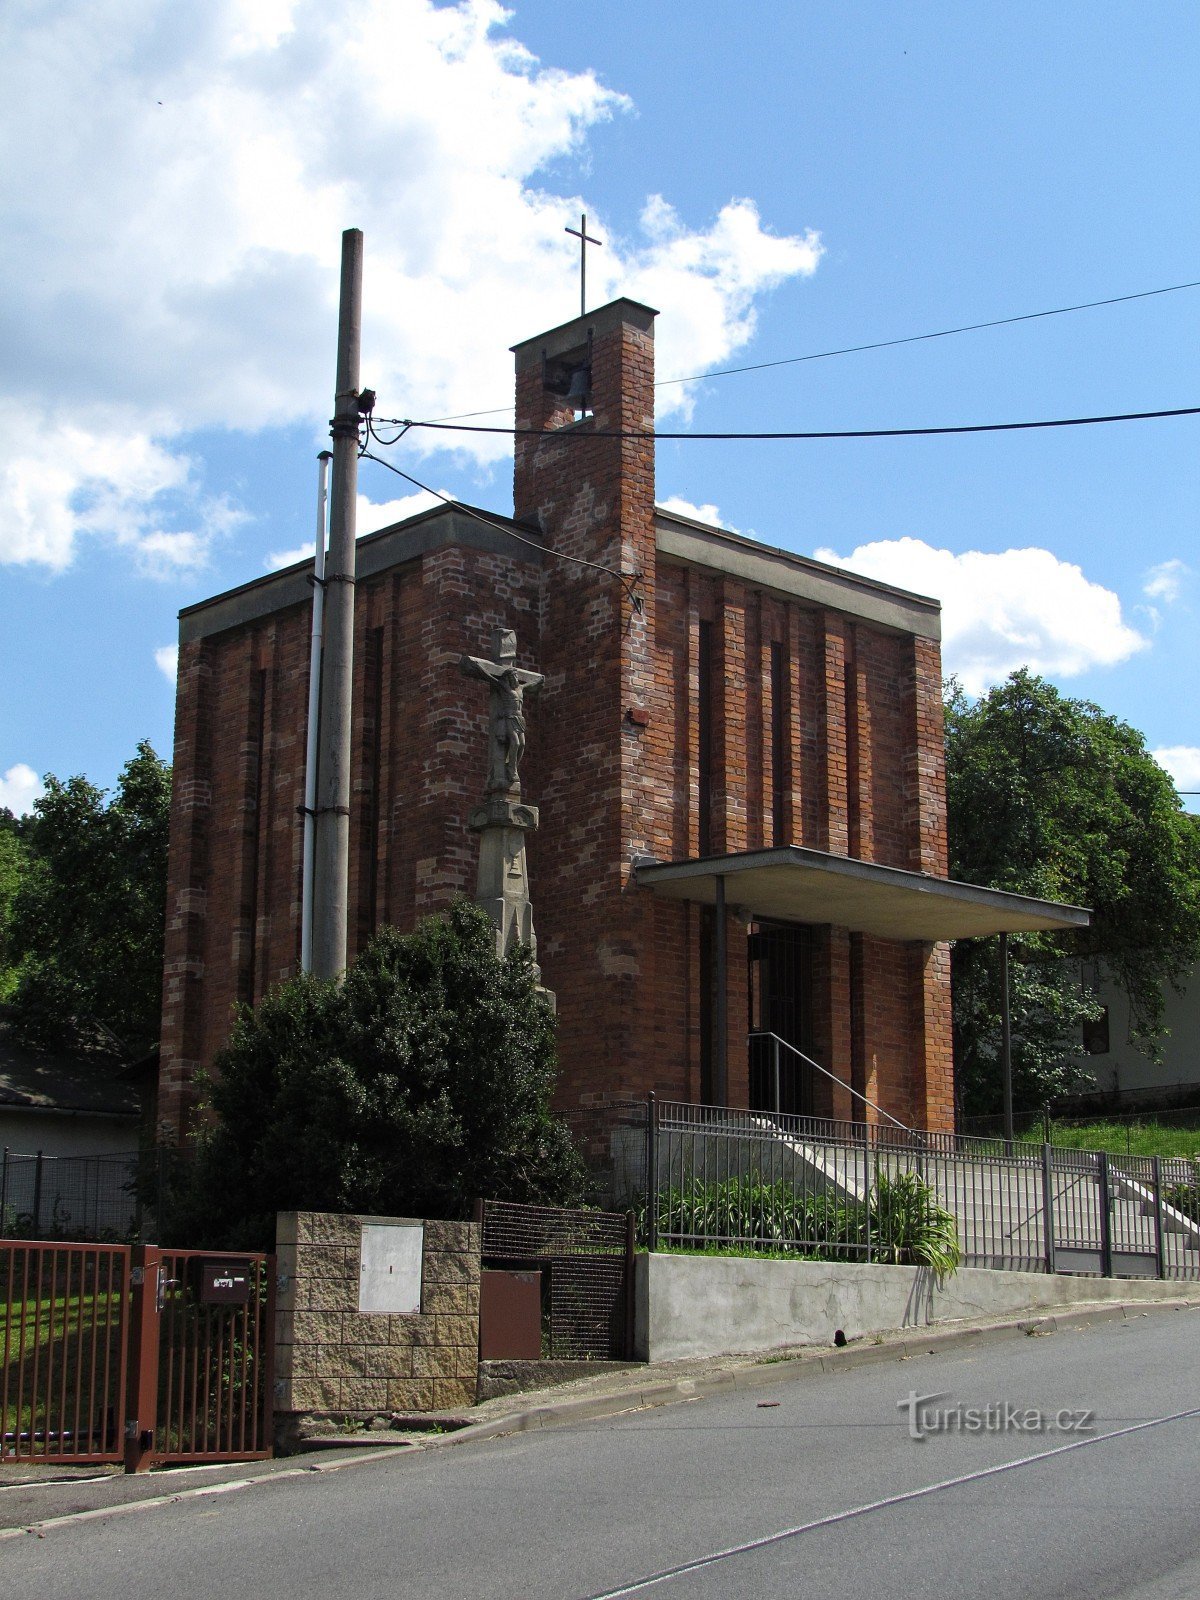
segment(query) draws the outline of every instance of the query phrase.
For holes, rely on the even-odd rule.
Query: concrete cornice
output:
[[[489,520],[502,526],[491,527],[455,507],[442,506],[358,540],[355,574],[359,582],[448,546],[461,546],[509,556],[537,567],[545,561],[541,551],[506,537],[502,527],[508,525],[526,539],[537,539],[536,531],[499,513],[487,512]],[[213,635],[311,600],[312,558],[185,608],[179,613],[181,644]]]
[[[941,637],[940,602],[862,576],[662,509],[656,509],[656,543],[660,555],[715,573],[739,579],[751,587],[769,590],[785,598],[866,620],[878,626],[935,640]]]
[[[510,347],[516,358],[516,370],[520,372],[537,365],[545,358],[552,360],[585,344],[589,334],[602,337],[625,325],[631,326],[642,332],[649,332],[658,313],[652,308],[625,298],[621,298],[587,314]]]

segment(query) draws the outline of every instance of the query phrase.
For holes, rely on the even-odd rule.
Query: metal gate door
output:
[[[272,1454],[274,1291],[274,1257],[261,1254],[172,1251],[147,1246],[135,1249],[133,1263],[134,1301],[130,1416],[126,1424],[126,1467],[137,1472],[157,1463],[255,1459]]]
[[[56,1244],[19,1241],[0,1244],[0,1459],[65,1463],[102,1463],[122,1460],[128,1322],[130,1247],[96,1244]]]
[[[123,1462],[131,1472],[162,1462],[240,1460],[271,1455],[273,1409],[274,1257],[260,1254],[171,1251],[149,1246],[0,1241],[0,1459],[73,1463]]]

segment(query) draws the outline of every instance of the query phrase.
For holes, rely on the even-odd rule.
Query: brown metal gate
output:
[[[67,1463],[121,1462],[132,1472],[163,1462],[237,1460],[268,1456],[272,1447],[274,1258],[259,1254],[168,1251],[153,1246],[0,1242],[0,1458]]]
[[[487,1201],[482,1205],[482,1253],[484,1266],[540,1272],[542,1278],[543,1326],[542,1353],[548,1359],[631,1359],[633,1350],[633,1286],[634,1220],[632,1213],[606,1213]]]
[[[102,1463],[122,1460],[129,1316],[130,1246],[5,1242],[0,1243],[0,1459],[69,1463]]]

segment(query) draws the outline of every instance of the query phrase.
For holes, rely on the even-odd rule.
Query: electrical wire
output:
[[[1036,320],[1153,297],[1199,287],[1200,279],[1189,282],[1097,300],[953,327],[926,333],[856,345],[687,376],[660,380],[656,383],[658,387],[756,371],[945,338],[961,334]]]
[[[779,441],[797,440],[801,441],[939,436],[1040,430],[1200,415],[1200,406],[1146,411],[1012,422],[872,429],[757,431],[678,431],[565,428],[554,430],[441,422],[422,422],[411,419],[385,419],[389,422],[403,422],[404,429],[417,428],[467,433],[546,438],[565,441],[604,438],[638,440]]]
[[[1037,320],[1120,304],[1200,287],[1200,279],[1188,282],[1086,302],[1000,318],[913,335],[830,349],[791,357],[656,381],[656,388],[763,370],[952,337],[956,335]],[[430,420],[442,423],[472,420],[478,417],[503,414],[515,409],[511,405],[488,410],[454,415]]]
[[[397,475],[418,489],[433,496],[452,509],[547,556],[602,572],[617,579],[621,584],[632,607],[640,614],[643,608],[641,596],[637,593],[636,585],[641,573],[626,574],[601,563],[593,562],[554,549],[538,541],[518,533],[509,526],[453,498],[443,494],[364,448],[360,448],[358,457],[374,462]],[[368,435],[380,442],[372,424],[368,419],[367,429]]]

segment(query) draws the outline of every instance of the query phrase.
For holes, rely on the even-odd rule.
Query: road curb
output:
[[[698,1399],[710,1394],[768,1386],[808,1372],[831,1373],[889,1361],[906,1360],[988,1340],[1052,1334],[1077,1325],[1125,1320],[1157,1310],[1193,1309],[1200,1305],[1200,1299],[1181,1298],[1168,1300],[1085,1303],[1077,1306],[1047,1308],[1045,1312],[967,1327],[935,1328],[882,1336],[880,1343],[854,1343],[835,1350],[801,1347],[781,1357],[746,1356],[746,1365],[677,1379],[646,1383],[598,1395],[565,1398],[535,1405],[526,1410],[484,1420],[451,1433],[416,1442],[417,1450],[442,1448],[555,1426],[587,1421]]]
[[[908,1360],[994,1340],[1042,1336],[1098,1323],[1130,1321],[1156,1311],[1197,1309],[1200,1298],[1179,1297],[1173,1300],[1100,1302],[1053,1308],[1032,1315],[964,1326],[901,1331],[876,1337],[880,1342],[854,1342],[841,1349],[800,1347],[777,1356],[747,1355],[740,1364],[711,1372],[632,1382],[626,1388],[541,1402],[501,1416],[483,1419],[453,1432],[363,1448],[348,1439],[341,1442],[352,1454],[340,1459],[308,1460],[283,1469],[272,1463],[251,1463],[241,1477],[68,1513],[0,1529],[0,1542],[31,1535],[42,1537],[50,1531],[74,1524],[316,1474],[334,1472],[395,1456],[412,1457],[423,1452],[693,1401],[714,1394],[767,1387],[807,1374],[828,1374],[886,1362]],[[81,1482],[125,1482],[124,1477],[107,1478]]]

